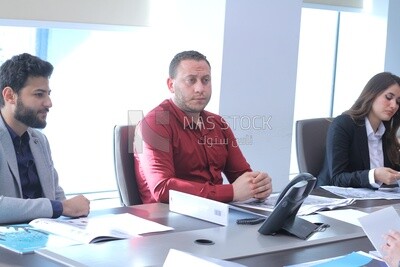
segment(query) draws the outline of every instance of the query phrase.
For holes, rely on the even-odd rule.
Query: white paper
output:
[[[361,225],[358,219],[359,218],[368,215],[368,213],[357,210],[351,209],[344,209],[342,210],[321,211],[316,213],[332,218],[339,220],[356,225],[361,227]]]
[[[192,254],[173,249],[170,249],[166,259],[162,267],[188,267],[186,266],[195,267],[245,267],[243,265],[236,263],[218,259],[207,257],[202,257]]]
[[[373,212],[368,215],[359,218],[359,220],[365,233],[377,251],[382,255],[382,251],[381,249],[385,242],[384,238],[385,234],[387,234],[389,230],[395,230],[400,231],[400,218],[395,209],[391,206],[386,208]]]

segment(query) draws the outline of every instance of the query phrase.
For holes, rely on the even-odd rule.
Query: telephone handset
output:
[[[312,186],[312,188],[309,188],[310,190],[309,194],[311,191],[315,186],[316,182],[316,178],[312,175],[309,173],[300,173],[289,182],[287,186],[283,189],[278,198],[275,204],[275,206],[277,205],[286,194],[291,187],[292,189],[292,186],[301,181],[311,181],[315,180],[315,183],[310,183],[310,186]]]
[[[271,235],[275,234],[279,231],[284,230],[302,239],[306,239],[309,235],[315,231],[319,226],[297,216],[296,215],[305,198],[310,194],[316,183],[316,178],[312,175],[308,173],[301,173],[294,178],[293,178],[281,193],[276,201],[274,209],[265,221],[258,231],[262,234],[267,235]]]

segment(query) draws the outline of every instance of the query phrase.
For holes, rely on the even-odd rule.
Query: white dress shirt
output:
[[[384,166],[384,159],[382,141],[382,137],[385,132],[385,127],[382,121],[375,133],[367,117],[366,116],[365,121],[368,143],[370,162],[369,181],[372,186],[378,189],[382,183],[376,183],[374,175],[375,168],[382,167]]]

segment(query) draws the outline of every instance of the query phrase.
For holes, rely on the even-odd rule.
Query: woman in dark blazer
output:
[[[356,187],[377,188],[384,184],[395,184],[400,177],[400,156],[399,151],[400,145],[396,135],[400,125],[400,113],[399,109],[400,99],[400,77],[387,72],[377,74],[369,80],[358,98],[351,108],[333,120],[328,131],[326,145],[326,153],[324,166],[318,176],[317,186],[328,185],[347,187]]]

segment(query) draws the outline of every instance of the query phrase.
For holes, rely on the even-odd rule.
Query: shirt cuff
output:
[[[374,173],[375,169],[371,169],[368,174],[369,180],[370,185],[375,188],[379,188],[380,187],[382,183],[377,183],[375,180]]]
[[[233,185],[231,184],[221,184],[223,185],[219,185],[215,186],[215,193],[213,198],[214,200],[226,203],[233,201]]]
[[[53,211],[53,215],[52,218],[57,218],[61,216],[63,211],[63,207],[61,202],[59,201],[50,200],[51,202],[52,207]]]

